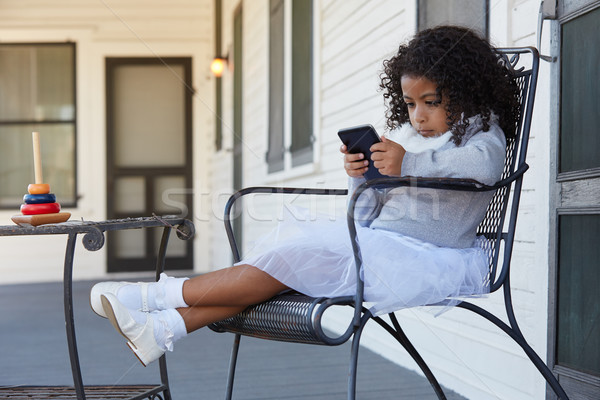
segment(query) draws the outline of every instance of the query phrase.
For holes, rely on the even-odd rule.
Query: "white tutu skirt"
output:
[[[357,232],[362,259],[361,277],[364,282],[364,299],[373,315],[379,315],[410,307],[436,303],[446,299],[480,295],[487,292],[486,280],[489,262],[484,252],[478,247],[461,249],[440,247],[390,231],[372,229],[359,226]],[[307,212],[297,210],[292,214],[288,212],[276,228],[253,245],[248,255],[237,264],[248,264],[259,268],[290,288],[313,297],[328,297],[354,295],[356,291],[356,269],[353,251],[345,218],[338,218],[332,221],[328,216],[310,217]]]

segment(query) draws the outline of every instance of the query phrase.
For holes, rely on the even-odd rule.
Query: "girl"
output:
[[[514,133],[518,113],[517,86],[506,68],[501,65],[497,54],[486,41],[467,29],[447,26],[421,31],[407,44],[401,45],[397,54],[385,62],[381,83],[387,105],[388,135],[372,147],[372,160],[365,160],[363,154],[349,154],[343,145],[344,167],[350,178],[350,192],[364,180],[363,175],[368,168],[377,168],[382,174],[395,176],[450,177],[474,179],[485,184],[493,184],[501,177],[505,152],[505,137]],[[285,290],[293,289],[311,296],[354,295],[356,288],[354,259],[345,219],[333,222],[326,218],[322,221],[302,222],[285,219],[254,253],[232,267],[205,274],[191,279],[162,276],[157,283],[104,282],[93,286],[89,302],[96,313],[109,319],[144,365],[157,359],[189,332],[237,314],[250,305],[264,301]],[[483,217],[492,194],[406,188],[373,191],[361,198],[358,235],[363,261],[364,298],[375,316],[402,308],[433,303],[452,297],[484,293],[488,261],[476,242],[476,228]]]

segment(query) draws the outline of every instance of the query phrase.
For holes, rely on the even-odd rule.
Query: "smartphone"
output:
[[[347,148],[349,153],[363,153],[369,162],[368,169],[364,176],[368,180],[387,177],[386,175],[382,175],[374,166],[371,160],[371,153],[370,148],[372,145],[381,141],[380,137],[374,128],[370,125],[363,125],[354,127],[342,129],[338,131],[338,135],[343,143]]]

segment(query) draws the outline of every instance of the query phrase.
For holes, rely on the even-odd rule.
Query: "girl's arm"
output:
[[[500,178],[503,169],[505,154],[505,140],[503,132],[496,125],[492,125],[489,131],[485,132],[481,131],[474,135],[463,145],[436,151],[429,150],[419,153],[407,153],[404,158],[402,167],[404,175],[427,177],[442,177],[468,179],[473,179],[485,184],[492,185]]]

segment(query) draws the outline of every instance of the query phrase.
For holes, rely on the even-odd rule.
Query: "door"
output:
[[[158,215],[176,215],[192,219],[192,203],[191,100],[191,58],[106,58],[107,134],[107,218],[112,219]],[[162,229],[152,229],[109,232],[107,239],[108,263],[107,272],[136,271],[149,271],[155,269],[154,260],[160,241]],[[166,269],[192,269],[192,241],[182,241],[173,237],[169,242],[166,265]]]
[[[597,243],[600,233],[600,137],[597,130],[600,125],[600,81],[597,76],[600,71],[600,0],[565,1],[558,1],[558,21],[553,31],[554,54],[560,55],[552,67],[554,99],[556,99],[553,126],[552,157],[555,167],[551,194],[551,250],[549,350],[550,361],[568,395],[574,399],[600,399],[600,290],[600,248]]]

